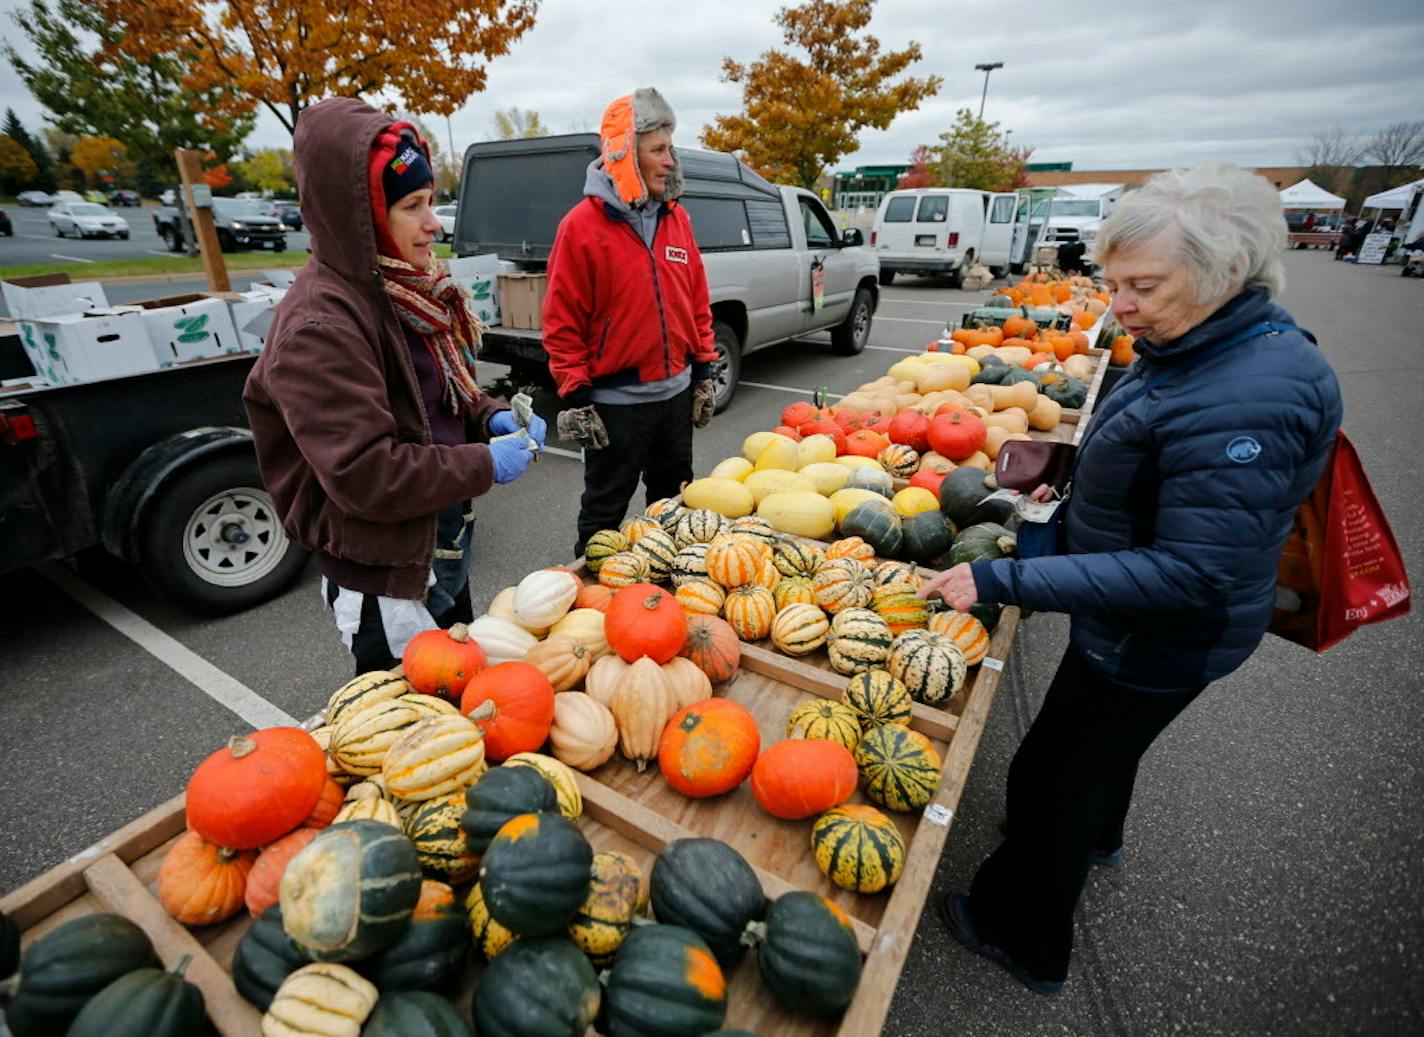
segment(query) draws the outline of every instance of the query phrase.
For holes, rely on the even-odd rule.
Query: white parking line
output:
[[[804,395],[815,395],[815,391],[784,386],[743,380],[739,380],[738,385],[742,387],[750,387],[782,392],[786,392]]]
[[[51,582],[84,607],[249,724],[258,729],[274,726],[294,726],[298,723],[294,718],[138,615],[87,584],[62,565],[50,564],[39,567],[39,571]]]
[[[144,250],[147,254],[164,257],[166,258],[175,255],[175,254],[170,251],[166,251],[148,250]]]
[[[80,257],[76,257],[60,254],[50,254],[52,259],[53,258],[90,264],[96,262],[93,260]]]
[[[541,454],[551,454],[557,456],[569,458],[578,461],[583,462],[584,458],[581,452],[557,447],[545,446],[540,451]]]
[[[982,302],[965,302],[949,300],[940,301],[936,300],[915,299],[898,296],[881,296],[881,304],[928,305],[955,307],[967,309],[980,307]]]
[[[866,349],[892,352],[908,354],[919,354],[924,351],[921,349],[909,349],[893,347],[873,346],[867,344]]]
[[[888,317],[877,314],[874,318],[875,321],[885,321],[924,324],[928,324],[943,327],[945,322],[936,320]]]

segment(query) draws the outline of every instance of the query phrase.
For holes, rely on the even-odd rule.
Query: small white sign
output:
[[[987,657],[982,660],[982,666],[987,669],[998,672],[1001,672],[1004,668],[1004,661],[993,657]]]
[[[948,826],[952,818],[952,811],[942,805],[931,803],[924,808],[924,816],[929,822],[942,827]]]
[[[1382,263],[1392,235],[1388,232],[1371,233],[1366,237],[1358,252],[1356,260],[1357,264],[1367,264],[1378,265]]]

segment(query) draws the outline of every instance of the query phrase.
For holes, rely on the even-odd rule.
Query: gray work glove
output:
[[[607,431],[593,404],[564,410],[557,416],[556,427],[560,437],[577,442],[586,449],[597,450],[605,448],[610,444]]]
[[[691,417],[693,425],[697,428],[706,427],[712,419],[715,407],[716,392],[714,383],[710,378],[692,382],[692,402]]]

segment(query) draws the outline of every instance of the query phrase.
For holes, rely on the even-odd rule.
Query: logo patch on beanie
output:
[[[413,146],[409,145],[401,153],[392,160],[390,167],[397,175],[404,174],[413,162],[420,157],[420,152]]]

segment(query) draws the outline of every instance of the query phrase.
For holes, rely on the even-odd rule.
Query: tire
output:
[[[274,597],[296,580],[306,565],[308,553],[286,537],[269,496],[263,488],[255,458],[247,454],[231,454],[205,460],[174,479],[150,505],[138,534],[138,560],[147,579],[156,589],[195,611],[208,614],[224,614],[243,610]]]
[[[287,249],[287,243],[285,238],[279,238],[274,244],[273,248],[274,252],[285,252]]]
[[[1014,262],[1009,265],[1009,271],[1016,275],[1025,273],[1027,268],[1026,264],[1021,262]]]
[[[993,278],[997,279],[1001,279],[1005,277],[1008,271],[1008,266],[992,266],[988,268]]]
[[[131,234],[127,232],[121,232],[118,236],[120,240],[129,240]]]
[[[735,394],[740,377],[741,355],[741,341],[735,330],[729,324],[719,321],[713,321],[714,346],[719,357],[714,361],[712,377],[716,391],[714,413],[720,413],[727,407]]]
[[[64,235],[62,229],[56,222],[52,227],[54,234],[57,238],[63,239]]]
[[[892,270],[881,269],[878,274],[878,283],[882,286],[889,286],[893,284],[896,272]]]
[[[975,259],[973,251],[967,253],[957,268],[950,272],[950,288],[957,290],[962,290],[966,271],[974,265]]]
[[[831,330],[832,347],[838,354],[848,356],[862,353],[868,341],[873,314],[873,300],[868,289],[862,287],[857,289],[848,315],[845,321]]]

